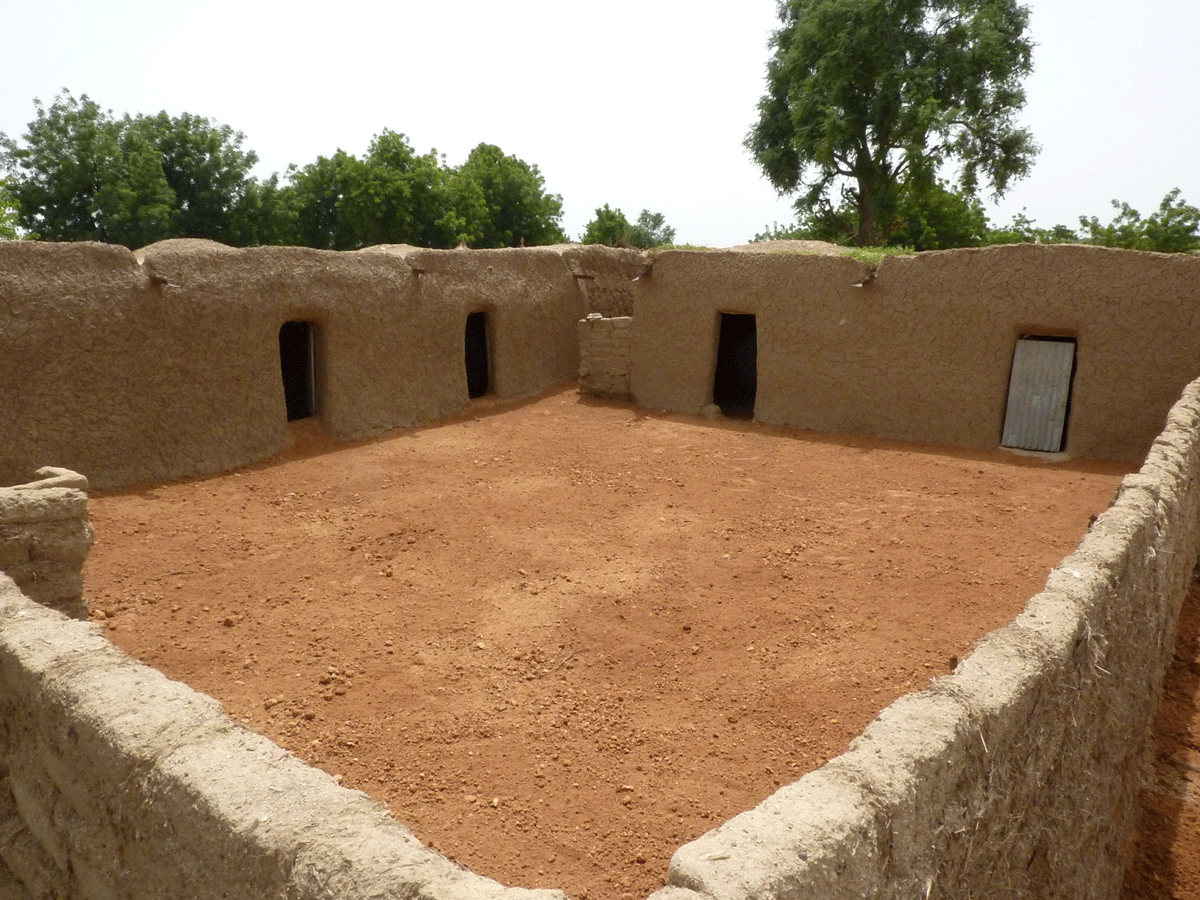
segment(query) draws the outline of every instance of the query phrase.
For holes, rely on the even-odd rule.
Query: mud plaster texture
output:
[[[1115,502],[1014,623],[990,635],[954,674],[888,708],[841,757],[676,852],[661,900],[759,897],[956,897],[986,894],[1001,884],[1007,897],[1114,897],[1120,885],[1149,732],[1186,579],[1196,558],[1199,390],[1194,384],[1175,407],[1139,473],[1126,479]],[[391,892],[424,897],[561,896],[556,892],[509,891],[464,871],[426,849],[381,810],[231,722],[214,703],[113,651],[96,630],[32,603],[6,578],[0,586],[0,886],[16,896],[378,896]],[[163,269],[140,274],[158,291],[203,271],[202,257],[251,252],[188,247],[168,276],[173,248],[162,248]],[[1124,456],[1140,438],[1139,428],[1125,429],[1126,398],[1146,388],[1150,407],[1158,400],[1154,373],[1116,393],[1109,408]],[[158,447],[114,479],[163,477],[179,459]],[[1163,358],[1181,367],[1184,354],[1169,325],[1157,324]],[[331,400],[323,421],[334,431],[355,419]],[[279,381],[274,352],[261,373],[262,385]],[[154,371],[171,369],[167,347],[157,346]],[[1077,408],[1072,424],[1075,442],[1089,433]],[[196,471],[211,471],[213,447],[206,447]],[[408,258],[408,251],[376,250],[375,255]],[[103,258],[113,248],[82,248]],[[279,419],[281,390],[269,414]],[[755,414],[770,422],[770,402]],[[1167,290],[1181,308],[1185,293]],[[766,357],[760,377],[772,384]],[[573,335],[579,308],[566,322]],[[340,377],[324,372],[326,389]],[[1128,347],[1141,347],[1133,328]],[[1170,322],[1185,325],[1178,308]]]
[[[954,673],[892,704],[840,757],[677,851],[659,900],[714,898],[964,897],[988,895],[999,888],[1011,897],[1116,897],[1124,870],[1149,733],[1180,602],[1197,551],[1200,385],[1190,386],[1138,474],[1126,477],[1114,502],[1015,621],[986,637]],[[3,719],[0,855],[10,880],[32,896],[382,896],[388,891],[426,897],[561,896],[556,892],[520,892],[469,874],[423,847],[379,808],[230,721],[216,703],[131,660],[105,642],[94,624],[74,623],[28,601],[6,579],[0,587],[0,709]]]
[[[712,402],[720,312],[756,315],[758,343],[756,421],[834,433],[859,434],[982,449],[1000,444],[1015,341],[1022,335],[1066,336],[1077,339],[1077,362],[1064,450],[1075,455],[1136,461],[1143,458],[1179,392],[1195,377],[1200,348],[1200,258],[1079,246],[1016,245],[885,258],[874,271],[853,259],[802,253],[771,253],[666,251],[655,256],[651,273],[636,282],[631,383],[635,403],[695,414]]]
[[[609,316],[628,310],[638,258],[637,252],[575,246],[485,251],[436,251],[397,246],[345,253],[294,248],[233,249],[206,241],[165,241],[134,253],[110,245],[0,242],[0,421],[15,423],[0,446],[0,483],[14,483],[48,460],[84,473],[96,489],[221,471],[268,457],[287,444],[287,432],[278,335],[285,321],[310,321],[315,345],[316,418],[331,438],[347,440],[445,418],[463,412],[469,405],[464,357],[465,318],[472,312],[487,312],[491,395],[499,399],[527,396],[576,378],[579,362],[576,322],[592,311]]]
[[[0,572],[7,573],[30,599],[78,619],[87,619],[87,608],[82,598],[82,567],[94,539],[87,510],[87,478],[69,470],[47,467],[35,472],[36,481],[11,487],[0,487]]]

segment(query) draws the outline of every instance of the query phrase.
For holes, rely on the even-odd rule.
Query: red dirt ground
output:
[[[86,596],[115,643],[171,676],[220,699],[231,715],[386,805],[426,843],[479,873],[513,885],[562,888],[575,898],[642,897],[662,885],[672,850],[838,754],[892,700],[951,670],[977,639],[1014,616],[1110,500],[1125,466],[1078,461],[1052,465],[1002,452],[970,453],[665,414],[589,401],[565,389],[521,405],[475,407],[469,418],[351,446],[331,446],[311,421],[295,425],[296,446],[270,464],[219,477],[92,496],[96,543],[85,572]]]

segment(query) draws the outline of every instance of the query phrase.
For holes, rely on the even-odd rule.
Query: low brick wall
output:
[[[36,481],[11,487],[0,487],[0,571],[8,574],[29,598],[75,618],[87,618],[87,609],[82,597],[82,566],[92,543],[93,535],[87,512],[87,478],[69,470],[47,467],[35,472]]]
[[[577,323],[580,356],[579,379],[580,390],[587,394],[623,398],[630,397],[631,343],[633,319],[627,316],[606,318],[597,313],[593,313]]]
[[[745,900],[770,897],[821,900],[845,898],[1117,898],[1136,821],[1136,796],[1148,762],[1149,734],[1174,642],[1179,609],[1197,558],[1200,517],[1200,382],[1193,382],[1173,408],[1139,473],[1126,477],[1114,501],[1014,622],[988,635],[951,675],[936,680],[928,690],[896,700],[852,743],[847,753],[677,851],[670,866],[670,890],[656,893],[655,900]]]

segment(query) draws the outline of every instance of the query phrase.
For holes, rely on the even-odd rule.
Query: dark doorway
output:
[[[280,328],[279,337],[280,361],[288,422],[314,416],[315,410],[313,329],[311,323],[306,321],[288,321]]]
[[[474,399],[487,394],[490,389],[490,365],[488,347],[488,321],[486,312],[474,312],[467,316],[465,335],[465,363],[469,398]]]
[[[1014,351],[1001,445],[1006,447],[1046,452],[1061,452],[1066,445],[1072,385],[1076,364],[1076,338],[1028,335],[1018,340]]]
[[[757,354],[756,317],[751,314],[721,313],[716,366],[713,388],[713,402],[725,416],[741,418],[753,418],[757,386]]]

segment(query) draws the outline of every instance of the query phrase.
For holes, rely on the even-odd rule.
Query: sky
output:
[[[50,104],[61,89],[88,96],[113,113],[193,113],[236,128],[259,157],[259,178],[342,150],[359,156],[384,128],[403,133],[419,153],[435,149],[457,166],[478,143],[491,143],[539,168],[548,191],[562,195],[565,232],[575,240],[604,203],[634,219],[643,208],[664,214],[679,243],[721,247],[742,244],[771,225],[795,222],[791,198],[779,197],[742,146],[763,91],[769,36],[777,24],[775,0],[607,0],[603,3],[556,0],[421,2],[222,0],[0,0],[0,131],[18,140],[35,116],[34,97]],[[1036,56],[1020,121],[1043,147],[1030,175],[986,208],[993,223],[1005,224],[1022,211],[1041,226],[1076,225],[1081,214],[1110,221],[1116,197],[1148,216],[1173,187],[1192,205],[1200,205],[1200,103],[1194,53],[1200,42],[1200,0],[1028,0]]]

